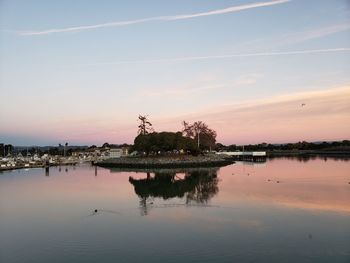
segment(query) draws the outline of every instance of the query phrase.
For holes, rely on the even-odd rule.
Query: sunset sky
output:
[[[182,120],[205,122],[218,133],[217,141],[226,144],[275,143],[350,139],[350,2],[346,0],[246,0],[153,0],[97,1],[75,0],[46,1],[0,0],[0,142],[22,145],[47,145],[68,142],[73,145],[132,142],[137,133],[137,114],[148,115],[156,131],[180,131]]]

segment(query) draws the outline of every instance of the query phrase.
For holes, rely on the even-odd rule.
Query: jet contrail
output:
[[[131,25],[136,24],[140,24],[153,21],[170,21],[190,19],[200,17],[216,15],[224,14],[242,11],[244,10],[263,7],[281,4],[289,2],[291,0],[275,0],[273,1],[263,2],[259,2],[250,4],[235,6],[228,7],[228,8],[213,10],[205,12],[189,14],[168,16],[152,17],[148,18],[131,20],[123,21],[110,22],[106,23],[92,25],[78,26],[69,27],[65,28],[56,28],[39,31],[19,31],[16,33],[22,36],[45,35],[56,33],[72,32],[76,32],[86,30],[102,28],[111,27],[118,27]]]
[[[214,55],[210,56],[195,56],[172,58],[158,59],[126,61],[104,62],[97,63],[77,64],[75,66],[97,66],[110,65],[133,64],[141,64],[169,62],[193,61],[199,60],[222,59],[231,58],[248,57],[271,56],[285,56],[289,55],[312,54],[326,53],[337,52],[350,52],[350,47],[345,47],[343,48],[322,49],[304,50],[287,51],[273,52],[246,53],[238,54]]]

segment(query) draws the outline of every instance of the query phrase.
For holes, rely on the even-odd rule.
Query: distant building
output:
[[[109,157],[112,158],[119,158],[123,156],[127,156],[128,154],[128,149],[127,147],[124,147],[120,148],[110,149],[109,153]]]
[[[127,147],[122,147],[122,152],[123,156],[125,156],[129,154],[129,148]]]
[[[109,157],[112,158],[119,158],[121,157],[123,152],[122,149],[118,148],[120,149],[111,149],[109,152]]]

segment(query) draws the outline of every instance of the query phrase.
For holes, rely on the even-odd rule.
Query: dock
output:
[[[59,166],[74,166],[79,162],[75,161],[66,161],[62,162],[54,163],[45,162],[30,164],[31,163],[20,164],[8,165],[4,166],[0,166],[0,172],[15,170],[21,169],[40,168],[44,168],[46,169],[50,167]]]
[[[226,155],[232,157],[234,160],[239,161],[261,162],[265,162],[266,160],[266,152],[258,151],[253,152],[241,151],[236,151],[234,152],[218,152],[215,154],[222,155]]]

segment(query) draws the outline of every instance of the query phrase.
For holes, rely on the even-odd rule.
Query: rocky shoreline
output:
[[[101,161],[95,163],[95,165],[103,167],[114,168],[137,168],[141,169],[154,168],[187,168],[212,167],[225,166],[234,163],[234,161],[232,158],[224,156],[220,156],[213,154],[206,155],[194,156],[189,155],[167,156],[156,156],[134,157],[129,157],[117,158],[109,159]]]

